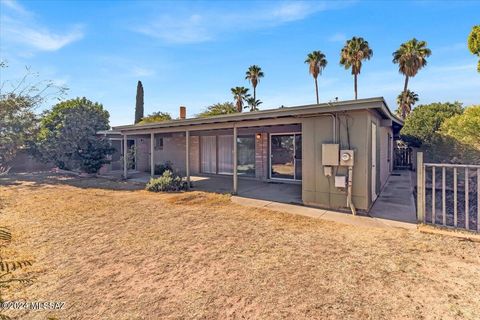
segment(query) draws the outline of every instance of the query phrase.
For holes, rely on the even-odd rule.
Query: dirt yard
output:
[[[155,194],[140,190],[134,185],[95,179],[84,179],[42,175],[0,178],[0,226],[7,226],[12,232],[12,243],[0,249],[0,260],[33,259],[34,265],[15,271],[17,277],[30,277],[33,281],[0,289],[2,300],[51,301],[65,302],[65,309],[57,311],[0,311],[16,319],[323,319],[478,319],[480,315],[480,244],[451,237],[424,234],[400,229],[379,229],[355,227],[265,210],[248,208],[231,203],[228,196],[196,192],[177,194]]]

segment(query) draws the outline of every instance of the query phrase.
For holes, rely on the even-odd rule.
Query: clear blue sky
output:
[[[231,2],[212,1],[208,2],[114,1],[1,1],[1,60],[7,60],[9,67],[1,73],[1,81],[22,77],[24,65],[30,66],[45,79],[51,79],[70,88],[68,97],[84,96],[100,103],[110,112],[112,126],[133,122],[137,80],[142,80],[145,91],[145,114],[163,110],[178,117],[178,105],[186,105],[188,115],[192,116],[210,104],[232,100],[230,88],[234,86],[250,86],[244,78],[247,67],[252,64],[260,65],[266,74],[257,87],[257,97],[263,101],[262,109],[315,103],[314,83],[304,62],[307,52],[320,49],[327,55],[328,65],[319,80],[320,101],[326,102],[337,97],[341,100],[353,99],[353,80],[351,74],[339,65],[339,52],[346,39],[359,35],[368,40],[374,53],[373,58],[364,64],[359,80],[359,97],[384,96],[391,109],[396,109],[395,98],[402,89],[403,79],[392,61],[392,53],[401,43],[414,37],[427,41],[433,53],[426,68],[410,81],[410,88],[419,94],[421,103],[458,100],[467,104],[480,103],[480,75],[476,71],[477,60],[466,48],[466,39],[473,25],[480,24],[480,2],[471,1],[407,2],[356,1],[346,2],[253,1]]]

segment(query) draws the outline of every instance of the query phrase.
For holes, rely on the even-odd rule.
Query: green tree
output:
[[[321,75],[327,64],[326,56],[320,51],[313,51],[307,55],[307,57],[305,61],[309,66],[309,73],[313,76],[315,85],[316,99],[317,104],[319,104],[318,84],[317,81],[318,75]]]
[[[427,43],[424,41],[419,41],[414,38],[400,45],[400,48],[393,53],[393,63],[398,64],[399,66],[399,72],[405,76],[405,79],[403,93],[406,100],[409,78],[414,77],[418,72],[421,69],[427,65],[427,60],[425,59],[431,55],[431,50],[427,48]]]
[[[263,103],[263,102],[259,100],[255,100],[254,97],[248,97],[247,99],[247,103],[248,105],[244,107],[246,108],[250,108],[250,112],[254,111],[258,111],[259,109],[259,105]]]
[[[248,98],[250,95],[249,96],[248,91],[249,89],[244,87],[240,87],[236,86],[238,87],[231,88],[231,93],[233,94],[237,111],[238,112],[242,112],[244,103]]]
[[[451,137],[462,143],[475,148],[480,151],[480,105],[475,105],[466,108],[462,114],[455,115],[445,120],[442,124],[440,129],[440,133],[446,136]]]
[[[463,112],[462,104],[458,102],[452,103],[434,103],[426,105],[420,105],[416,107],[405,121],[404,126],[401,131],[401,138],[410,145],[415,147],[426,146],[431,146],[435,144],[440,136],[439,132],[438,132],[443,122],[447,119],[457,115],[461,115]]]
[[[19,149],[26,146],[27,141],[32,137],[36,127],[36,116],[33,111],[34,103],[29,97],[17,96],[13,94],[9,94],[0,96],[0,175],[8,173]]]
[[[358,97],[357,82],[357,78],[361,71],[362,65],[362,60],[369,60],[373,55],[373,51],[369,46],[368,42],[361,37],[351,37],[353,38],[347,41],[341,51],[340,59],[340,63],[347,70],[351,68],[351,73],[354,77],[354,87],[355,99],[359,98]]]
[[[32,72],[27,66],[24,76],[19,80],[5,80],[0,85],[0,175],[7,174],[15,160],[17,153],[20,149],[28,149],[32,137],[35,133],[37,126],[37,117],[34,111],[37,107],[51,99],[63,97],[68,89],[54,84],[52,80],[38,80],[40,74]],[[6,61],[0,61],[0,69],[8,67]]]
[[[170,114],[166,112],[153,112],[152,114],[146,115],[148,116],[142,118],[140,122],[138,122],[138,124],[142,124],[158,122],[173,120]]]
[[[475,25],[472,29],[468,37],[468,47],[471,53],[478,56],[480,58],[480,29],[480,25]],[[478,60],[477,71],[480,72],[480,59]]]
[[[229,102],[226,102],[222,103],[217,103],[207,107],[204,111],[197,115],[197,117],[203,118],[208,117],[227,114],[237,113],[238,111],[236,107],[233,103]]]
[[[256,100],[256,88],[259,82],[260,82],[260,78],[264,78],[264,74],[259,66],[255,65],[251,65],[246,72],[246,76],[245,79],[250,80],[248,81],[252,84],[253,90],[253,95],[255,102]]]
[[[134,124],[138,123],[143,119],[144,115],[144,93],[143,86],[141,82],[142,81],[138,81],[137,86],[136,100],[135,115],[135,119]]]
[[[35,154],[40,160],[54,162],[59,168],[75,170],[79,169],[88,173],[94,173],[98,171],[104,163],[108,163],[107,156],[113,153],[114,149],[110,145],[105,137],[97,135],[97,131],[109,129],[109,113],[105,110],[101,104],[93,102],[85,98],[77,98],[58,103],[49,110],[43,113],[40,122],[40,127],[34,141],[35,149]]]
[[[400,93],[397,97],[397,105],[398,103],[397,115],[403,119],[405,119],[410,113],[414,105],[419,101],[418,94],[410,90],[407,90],[407,92],[404,96],[404,92]]]

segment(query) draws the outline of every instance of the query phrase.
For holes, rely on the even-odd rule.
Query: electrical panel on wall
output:
[[[338,166],[339,164],[339,144],[322,144],[322,165],[325,166]]]

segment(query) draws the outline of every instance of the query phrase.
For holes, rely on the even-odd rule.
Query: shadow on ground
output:
[[[35,188],[44,187],[48,185],[67,185],[79,188],[83,188],[85,189],[90,188],[110,190],[139,190],[144,188],[144,184],[141,184],[129,181],[111,180],[103,178],[91,177],[80,177],[71,175],[61,174],[50,172],[37,172],[33,173],[15,173],[0,177],[0,186],[19,186],[21,185],[28,188]]]

